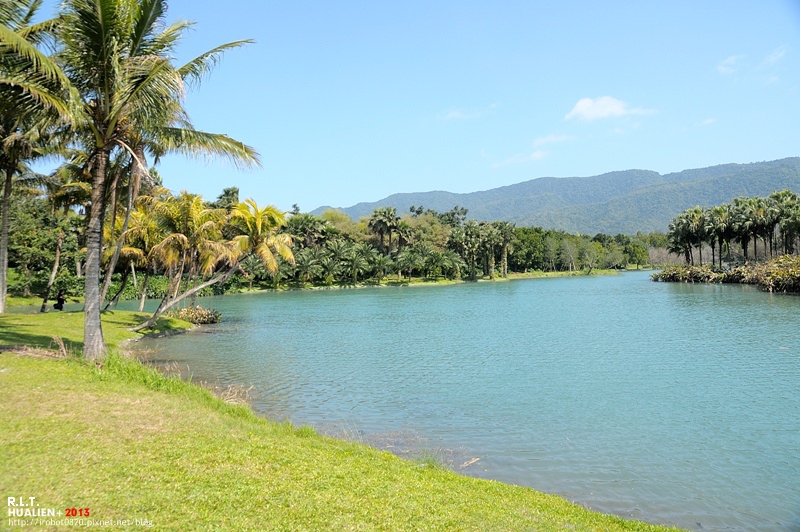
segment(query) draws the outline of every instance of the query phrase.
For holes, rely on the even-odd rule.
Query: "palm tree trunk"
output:
[[[187,297],[191,297],[202,289],[227,280],[238,268],[238,264],[233,266],[226,271],[220,273],[203,283],[194,287],[175,298],[168,301],[168,294],[163,298],[158,308],[150,318],[142,324],[129,330],[135,332],[154,326],[159,316]]]
[[[129,271],[126,269],[121,280],[120,287],[116,294],[112,298],[106,305],[103,310],[107,310],[115,306],[118,302],[120,298],[126,287],[129,277]]]
[[[9,237],[10,217],[9,212],[13,173],[13,168],[7,168],[4,182],[2,202],[2,220],[0,223],[0,313],[5,313],[5,304],[7,292],[8,266],[8,249]]]
[[[147,287],[149,279],[149,269],[146,269],[145,274],[144,281],[143,279],[138,310],[140,312],[142,312],[144,307],[145,302],[147,293]]]
[[[85,268],[84,340],[83,347],[83,356],[92,360],[103,359],[107,353],[104,341],[100,316],[100,285],[101,257],[103,230],[103,222],[105,210],[105,176],[108,159],[108,151],[100,149],[95,152],[95,162],[93,173],[90,214],[86,232],[86,248],[87,252]]]
[[[59,233],[57,238],[54,262],[44,295],[42,305],[40,311],[42,313],[46,312],[48,299],[51,292],[60,263],[60,258],[63,242],[63,233],[59,228]]]
[[[132,183],[129,187],[125,216],[120,235],[117,240],[116,246],[107,268],[106,274],[101,292],[101,300],[104,300],[111,283],[111,279],[119,258],[125,239],[125,234],[127,230],[132,210],[135,192],[138,192],[138,187]],[[130,181],[138,181],[138,173],[131,170]],[[137,168],[138,164],[134,163]]]

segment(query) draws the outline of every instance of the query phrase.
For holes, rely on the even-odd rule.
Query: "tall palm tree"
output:
[[[511,245],[515,237],[515,225],[512,223],[503,221],[493,222],[493,224],[498,232],[501,257],[501,274],[503,278],[508,277],[508,257],[509,253],[512,249]]]
[[[719,248],[719,267],[722,268],[723,251],[726,246],[730,251],[730,241],[733,237],[733,219],[730,205],[726,204],[722,204],[711,208],[707,216],[709,233],[713,233],[718,244]],[[712,254],[713,252],[713,243],[712,245]]]
[[[780,231],[780,237],[783,247],[783,254],[790,254],[794,252],[794,241],[797,236],[797,232],[793,226],[792,221],[793,216],[800,208],[800,197],[795,193],[787,189],[786,190],[773,192],[770,196],[774,203],[777,211],[777,218]]]
[[[702,246],[706,240],[707,232],[705,215],[706,213],[705,209],[699,206],[694,206],[696,207],[687,210],[686,213],[689,233],[692,243],[697,246],[699,255],[699,262],[701,266],[703,264],[702,253]]]
[[[198,152],[197,146],[205,144],[209,153],[232,155],[237,160],[256,164],[257,156],[253,150],[224,136],[209,138],[207,134],[194,131],[180,106],[187,78],[200,79],[217,60],[220,52],[245,43],[241,41],[216,48],[178,69],[171,62],[176,44],[191,24],[187,22],[178,22],[165,27],[167,0],[67,0],[63,5],[58,34],[61,45],[58,57],[72,85],[80,94],[74,114],[81,141],[89,150],[87,170],[91,173],[92,193],[86,236],[84,356],[94,359],[103,357],[106,352],[100,320],[100,256],[103,238],[102,227],[107,205],[107,169],[112,150],[125,150],[135,156],[140,139],[156,138],[169,151]]]
[[[144,307],[150,276],[156,267],[156,259],[153,248],[165,238],[164,227],[159,222],[149,204],[152,204],[153,198],[148,196],[140,198],[130,217],[130,224],[123,236],[130,247],[139,249],[143,258],[141,262],[144,267],[144,278],[139,289],[140,294],[138,312],[142,311]]]
[[[385,244],[385,235],[390,232],[390,229],[386,218],[384,215],[384,209],[375,209],[368,220],[368,229],[379,236],[381,250],[384,254],[388,254]]]

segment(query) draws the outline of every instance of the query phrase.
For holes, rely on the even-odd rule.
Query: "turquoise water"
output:
[[[558,494],[599,511],[694,529],[775,530],[800,529],[800,297],[767,294],[748,287],[652,283],[644,271],[609,277],[582,277],[441,286],[248,294],[201,301],[223,312],[224,323],[172,338],[140,343],[150,358],[178,361],[196,378],[254,386],[254,408],[268,416],[314,426],[324,432],[341,434],[403,453],[423,448],[463,473],[523,485]]]

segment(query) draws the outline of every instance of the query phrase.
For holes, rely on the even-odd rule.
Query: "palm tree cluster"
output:
[[[153,185],[146,159],[156,162],[166,153],[217,155],[244,166],[258,164],[258,155],[253,149],[226,136],[198,131],[193,127],[182,105],[187,88],[199,82],[227,51],[247,43],[241,40],[219,46],[182,65],[174,64],[175,48],[192,23],[182,21],[166,24],[167,0],[65,0],[54,19],[34,23],[41,0],[5,0],[0,7],[0,137],[0,163],[4,172],[2,231],[0,250],[0,311],[4,310],[7,276],[8,215],[13,180],[29,171],[24,165],[37,156],[59,152],[67,162],[56,174],[68,181],[61,186],[87,191],[88,199],[84,206],[87,215],[82,244],[86,250],[84,269],[84,356],[98,359],[106,354],[100,321],[102,260],[104,247],[104,226],[109,215],[114,221],[120,208],[127,213],[122,224],[106,236],[116,240],[108,273],[122,254],[123,235],[142,185]]]
[[[687,264],[695,264],[695,250],[697,250],[698,262],[703,263],[702,251],[704,244],[711,248],[711,264],[723,268],[723,258],[732,259],[731,244],[740,246],[743,261],[771,258],[779,254],[794,254],[798,249],[798,238],[800,234],[800,196],[789,190],[773,192],[769,197],[736,197],[731,203],[705,208],[698,206],[686,210],[670,222],[668,232],[670,251],[683,255]]]

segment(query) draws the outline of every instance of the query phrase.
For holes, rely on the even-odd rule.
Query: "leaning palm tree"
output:
[[[294,265],[294,257],[291,249],[292,240],[290,235],[277,232],[285,223],[285,214],[272,205],[260,208],[253,199],[247,199],[232,209],[230,217],[230,225],[238,234],[233,239],[233,243],[244,256],[253,255],[258,257],[270,273],[277,272],[279,266],[277,256],[282,256],[289,264]]]
[[[166,0],[68,0],[63,4],[58,34],[61,47],[57,55],[72,85],[80,94],[74,115],[80,140],[89,153],[87,169],[91,176],[91,200],[86,233],[84,356],[94,359],[103,357],[106,352],[100,320],[100,257],[103,239],[102,229],[107,203],[107,170],[112,151],[124,150],[136,157],[138,140],[157,137],[168,151],[199,152],[198,145],[211,145],[205,153],[225,154],[245,163],[257,163],[257,156],[253,150],[226,137],[210,139],[206,134],[193,130],[179,104],[184,96],[186,78],[200,79],[216,61],[222,51],[241,45],[243,41],[217,47],[181,69],[171,64],[176,44],[190,26],[189,22],[178,22],[165,27]]]

